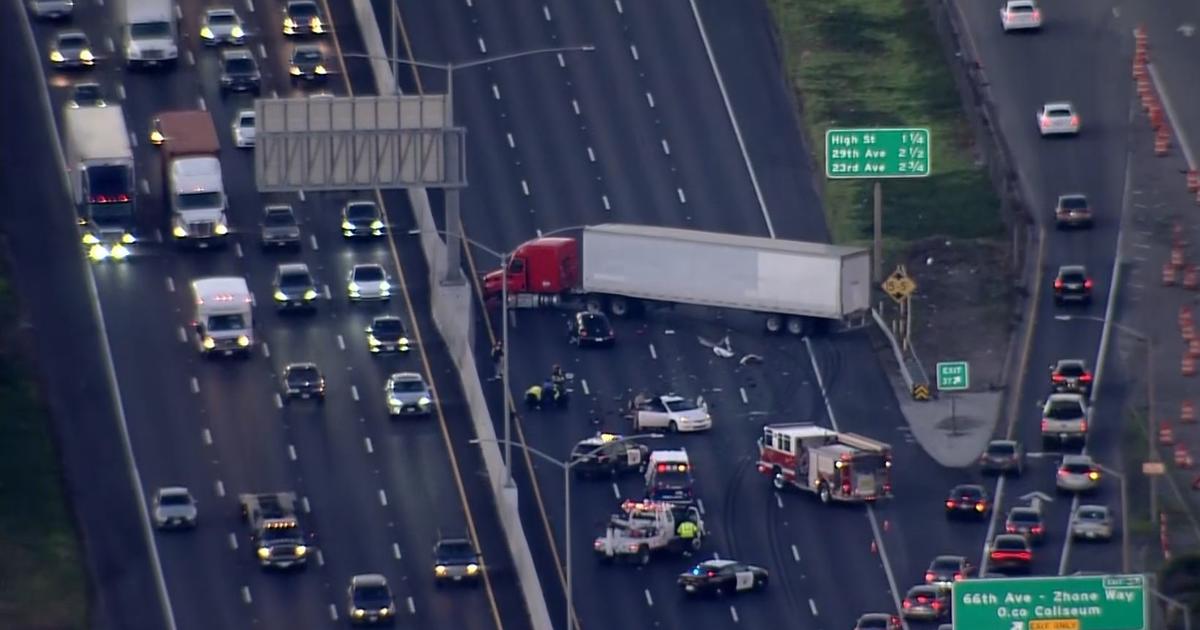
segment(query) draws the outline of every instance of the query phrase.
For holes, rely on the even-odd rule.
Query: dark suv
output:
[[[283,402],[288,402],[291,398],[315,399],[319,402],[324,402],[326,385],[325,380],[318,367],[313,363],[292,363],[285,367],[282,379],[283,395]]]
[[[1061,359],[1051,369],[1051,385],[1054,392],[1079,393],[1085,395],[1089,395],[1093,377],[1088,369],[1086,361],[1082,359]]]
[[[466,535],[456,537],[439,539],[434,548],[434,569],[435,585],[440,586],[449,582],[462,582],[477,583],[482,575],[482,564],[478,554],[470,540]]]
[[[1093,217],[1091,208],[1085,195],[1081,194],[1066,194],[1059,197],[1055,209],[1055,220],[1057,228],[1083,227],[1087,228],[1093,226]]]
[[[261,75],[256,60],[250,51],[243,49],[229,49],[221,52],[221,62],[220,87],[222,95],[228,92],[251,92],[257,95],[260,91]]]
[[[1053,286],[1056,305],[1061,305],[1068,302],[1078,302],[1086,305],[1091,302],[1093,282],[1089,276],[1086,268],[1082,265],[1066,265],[1059,268]]]

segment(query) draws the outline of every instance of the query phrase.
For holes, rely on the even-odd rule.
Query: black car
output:
[[[910,588],[902,601],[901,613],[907,619],[926,621],[935,621],[946,617],[950,612],[951,603],[949,591],[932,585],[918,585]]]
[[[405,324],[401,318],[390,315],[384,315],[373,318],[370,326],[365,329],[369,351],[373,354],[378,354],[386,352],[408,352],[411,348]]]
[[[324,53],[320,47],[313,45],[301,45],[294,48],[289,67],[289,73],[293,80],[304,80],[309,81],[324,80],[328,74],[327,64]]]
[[[384,234],[385,227],[382,214],[378,206],[372,201],[361,200],[348,202],[342,209],[342,235],[347,238],[360,237],[378,237]]]
[[[447,583],[458,582],[477,583],[482,576],[482,564],[479,555],[471,541],[466,535],[452,538],[444,538],[438,541],[434,548],[434,569],[435,585],[440,586]]]
[[[741,592],[759,590],[768,586],[769,574],[764,568],[735,561],[721,559],[702,562],[689,570],[679,575],[677,582],[686,595],[730,595]]]
[[[318,5],[314,0],[289,0],[285,6],[284,12],[283,31],[284,35],[323,34],[326,30]]]
[[[102,87],[97,83],[88,82],[84,83],[76,83],[72,89],[72,95],[68,105],[73,108],[86,107],[105,107],[107,104],[103,96]]]
[[[1050,367],[1051,375],[1051,385],[1054,392],[1079,393],[1086,396],[1090,394],[1090,390],[1093,379],[1092,373],[1088,370],[1086,361],[1082,359],[1062,359]]]
[[[945,501],[945,510],[948,518],[962,517],[969,518],[987,519],[992,507],[987,491],[983,486],[976,484],[961,484],[951,489]]]
[[[981,468],[984,473],[1007,474],[1011,473],[1019,476],[1023,472],[1024,460],[1024,449],[1019,442],[1012,440],[991,440],[980,457]]]
[[[887,613],[866,613],[859,617],[853,630],[903,630],[903,626],[899,617],[893,614]]]
[[[593,437],[582,440],[575,445],[572,451],[570,460],[576,477],[583,478],[602,476],[614,476],[624,472],[640,472],[648,458],[649,447],[634,441],[620,441],[621,436],[608,433],[601,433]]]
[[[293,363],[285,366],[282,382],[284,396],[283,402],[288,402],[291,398],[315,399],[319,402],[323,402],[325,397],[326,382],[319,369],[314,363]]]
[[[568,321],[568,341],[579,346],[597,346],[612,345],[615,341],[615,335],[610,322],[604,313],[590,311],[582,311],[574,314]]]
[[[948,555],[942,555],[934,558],[925,574],[925,583],[945,589],[950,589],[954,583],[971,577],[976,569],[964,556]]]
[[[301,234],[297,218],[291,206],[290,205],[268,205],[264,210],[261,234],[261,243],[264,248],[299,248],[301,243]]]
[[[1005,533],[1023,535],[1033,544],[1041,543],[1045,535],[1045,526],[1041,512],[1031,507],[1012,507],[1005,522]]]
[[[221,51],[221,62],[220,87],[222,94],[232,91],[238,92],[245,91],[256,94],[260,92],[261,75],[256,61],[252,53],[244,49],[230,49]]]
[[[279,310],[301,310],[310,311],[315,310],[318,293],[315,281],[306,264],[302,263],[279,264],[273,281],[273,297]]]
[[[1032,550],[1029,542],[1024,535],[1016,534],[1000,534],[995,536],[989,548],[988,559],[989,567],[998,572],[1029,572],[1032,565]]]
[[[394,599],[386,578],[378,574],[360,574],[352,577],[347,592],[348,603],[347,612],[353,625],[393,625],[396,614],[396,609]]]
[[[1055,302],[1058,306],[1070,302],[1075,302],[1086,304],[1091,302],[1093,282],[1089,276],[1086,267],[1082,265],[1066,265],[1060,267],[1053,283]]]

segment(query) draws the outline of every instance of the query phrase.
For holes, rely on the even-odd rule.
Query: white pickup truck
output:
[[[700,548],[705,531],[699,511],[695,507],[674,505],[669,503],[649,501],[627,501],[622,504],[622,512],[611,517],[604,534],[594,540],[594,552],[603,563],[621,559],[630,560],[640,564],[648,564],[652,554],[661,551],[680,553]],[[677,536],[677,525],[684,520],[689,520],[696,524],[698,529],[697,535],[689,541],[685,541]]]

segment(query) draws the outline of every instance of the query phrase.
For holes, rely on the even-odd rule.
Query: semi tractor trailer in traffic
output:
[[[123,259],[130,255],[134,241],[135,203],[136,195],[134,158],[121,106],[109,105],[104,107],[67,107],[63,112],[66,162],[70,173],[71,186],[80,224],[83,228],[82,241],[91,260]]]
[[[214,247],[225,244],[229,230],[226,216],[227,200],[219,157],[220,146],[211,114],[203,110],[161,112],[154,121],[154,140],[158,142],[161,149],[166,203],[170,213],[170,234],[176,242],[202,248]]]
[[[870,309],[871,263],[868,249],[672,228],[622,224],[603,224],[583,228],[580,237],[541,237],[523,243],[510,255],[506,271],[495,270],[484,277],[484,294],[490,300],[501,298],[506,283],[510,307],[527,308],[586,305],[589,310],[606,310],[616,316],[635,315],[651,304],[681,304],[751,311],[763,314],[766,331],[804,335],[816,331],[817,324],[831,321],[846,322]]]

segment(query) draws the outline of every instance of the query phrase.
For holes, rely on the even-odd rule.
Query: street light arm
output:
[[[477,445],[484,442],[494,443],[518,448],[527,452],[562,469],[566,470],[570,468],[571,464],[563,462],[548,454],[534,447],[529,446],[525,444],[509,440],[497,439],[473,439],[468,442]]]
[[[458,63],[452,63],[446,64],[449,70],[463,69],[520,58],[544,54],[571,52],[593,52],[596,48],[592,45],[581,45],[583,46],[553,47],[533,49],[499,55]]]
[[[391,57],[384,55],[373,55],[365,53],[351,52],[343,52],[340,56],[348,58],[380,60],[407,65],[439,70],[443,71],[447,71],[453,68],[453,64],[429,62],[403,58]]]
[[[537,239],[551,236],[565,232],[572,231],[581,230],[588,226],[580,225],[574,225],[570,226],[565,226],[542,232],[537,236],[519,243],[509,251],[499,251],[474,239],[464,236],[460,236],[462,240],[479,249],[501,260],[505,260],[511,256],[517,249],[524,245]],[[449,232],[439,229],[419,229],[408,232],[411,234],[419,235],[427,232],[431,232],[443,236],[448,236]]]

